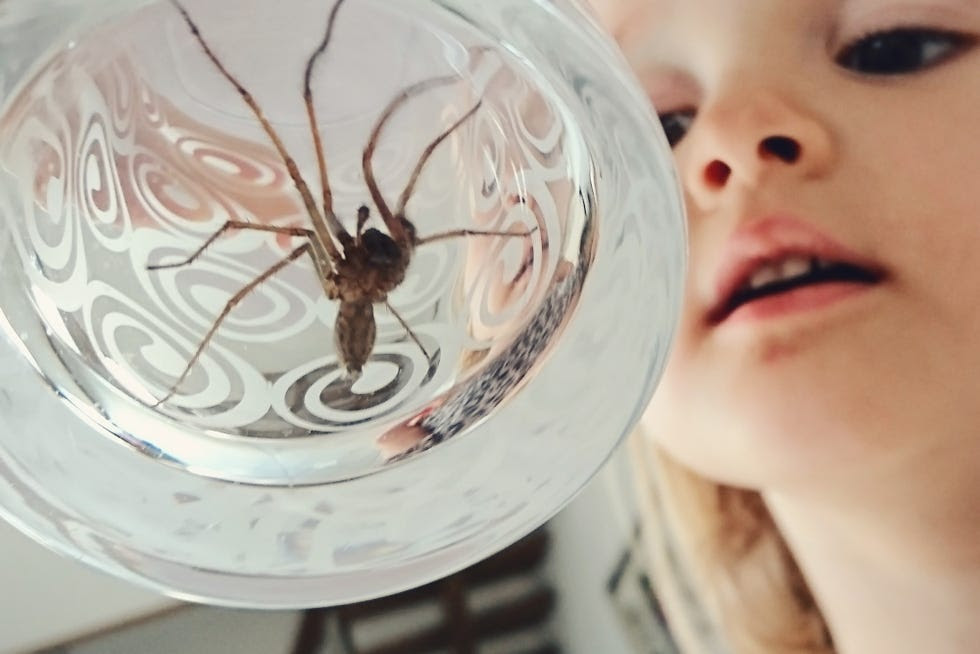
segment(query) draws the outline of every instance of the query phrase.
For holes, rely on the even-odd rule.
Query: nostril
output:
[[[801,152],[801,148],[798,142],[793,138],[782,136],[772,136],[762,140],[759,145],[759,156],[763,159],[774,156],[786,163],[794,163],[799,159]]]
[[[721,187],[725,185],[731,173],[731,168],[725,163],[719,160],[714,160],[708,164],[704,172],[705,180],[709,186],[716,187]]]

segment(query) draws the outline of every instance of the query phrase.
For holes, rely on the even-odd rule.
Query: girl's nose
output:
[[[749,190],[766,183],[768,178],[790,175],[800,178],[811,178],[825,173],[831,165],[834,157],[832,137],[828,126],[805,107],[778,93],[757,88],[732,90],[724,96],[702,106],[687,138],[684,151],[678,153],[682,179],[693,200],[703,209],[708,209],[734,187],[742,187]]]

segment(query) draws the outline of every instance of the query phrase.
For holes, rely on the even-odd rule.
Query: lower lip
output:
[[[823,308],[837,303],[845,299],[864,292],[872,288],[872,284],[866,284],[847,282],[832,282],[809,286],[805,286],[771,296],[762,297],[742,305],[722,320],[720,324],[725,323],[768,320],[789,315]]]

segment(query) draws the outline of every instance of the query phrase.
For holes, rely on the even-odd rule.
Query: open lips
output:
[[[776,258],[758,260],[742,266],[743,270],[720,296],[721,300],[709,311],[708,320],[712,325],[722,322],[737,309],[757,299],[776,295],[807,286],[832,283],[874,284],[882,280],[883,275],[881,271],[873,267],[852,262],[835,260],[802,253],[788,253]]]

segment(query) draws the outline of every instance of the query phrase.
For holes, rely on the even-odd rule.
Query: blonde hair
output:
[[[646,435],[637,432],[631,439],[631,453],[639,495],[643,536],[652,582],[663,604],[668,623],[684,654],[715,654],[718,650],[738,654],[833,654],[835,650],[822,615],[797,564],[759,492],[722,485],[704,478],[672,459]]]

